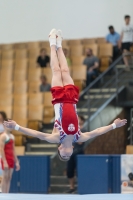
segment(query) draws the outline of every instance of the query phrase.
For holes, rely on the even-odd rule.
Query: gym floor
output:
[[[67,195],[55,194],[51,195],[35,194],[14,194],[8,193],[10,194],[0,194],[0,200],[31,200],[55,200],[55,198],[59,200],[90,200],[133,200],[133,194],[98,194],[82,195]]]

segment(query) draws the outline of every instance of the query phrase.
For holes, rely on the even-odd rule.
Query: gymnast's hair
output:
[[[61,157],[59,150],[59,148],[57,152],[57,153],[60,160],[66,162],[70,159],[70,157],[66,159]],[[59,147],[61,144],[58,145],[58,146]]]
[[[84,123],[85,119],[82,115],[81,115],[78,116]]]
[[[0,115],[1,115],[4,121],[8,121],[8,119],[6,113],[4,111],[0,111]]]

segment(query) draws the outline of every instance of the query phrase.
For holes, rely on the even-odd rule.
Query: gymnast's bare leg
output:
[[[74,84],[73,80],[70,75],[69,69],[66,58],[65,57],[64,53],[62,49],[62,34],[61,30],[58,30],[57,33],[57,37],[58,35],[57,40],[57,52],[60,68],[61,68],[62,80],[64,86],[70,84],[74,85]]]
[[[49,35],[49,38],[51,50],[51,64],[50,62],[52,73],[52,78],[51,85],[52,87],[59,86],[63,86],[61,72],[61,68],[60,68],[58,59],[56,51],[56,39],[57,31],[54,29],[52,29]]]

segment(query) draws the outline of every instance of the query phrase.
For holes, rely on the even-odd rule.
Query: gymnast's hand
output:
[[[124,126],[127,122],[127,120],[125,119],[121,120],[120,118],[117,119],[113,122],[115,123],[117,128],[120,127]]]
[[[7,120],[9,121],[4,121],[3,125],[7,128],[12,129],[12,130],[16,128],[15,127],[17,123],[16,122],[12,120]]]
[[[15,163],[16,167],[16,171],[19,171],[20,169],[20,165],[18,161]]]

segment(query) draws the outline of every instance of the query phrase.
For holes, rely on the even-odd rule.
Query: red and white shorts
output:
[[[73,85],[69,84],[70,85],[66,85],[62,87],[60,86],[56,86],[51,88],[52,96],[53,98],[52,103],[53,105],[57,103],[69,103],[76,104],[78,102],[79,96],[79,91],[78,87],[77,87]]]
[[[67,85],[63,87],[59,87],[59,86],[51,88],[53,98],[52,103],[54,104],[55,114],[55,122],[54,126],[59,129],[60,135],[60,142],[62,142],[67,135],[74,135],[73,143],[74,142],[75,142],[79,139],[80,135],[80,130],[78,122],[78,118],[76,108],[76,103],[78,102],[79,94],[79,90],[76,86],[72,85]]]

